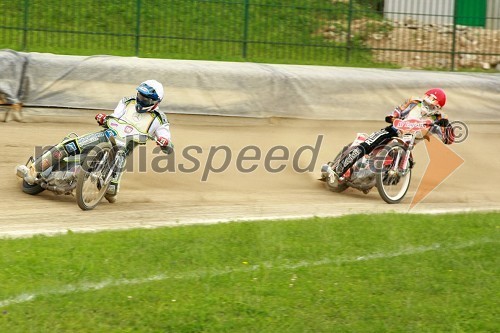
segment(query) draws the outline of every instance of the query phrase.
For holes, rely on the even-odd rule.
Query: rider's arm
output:
[[[168,124],[161,125],[157,130],[156,129],[155,136],[157,142],[161,149],[165,154],[169,154],[173,152],[173,145],[171,141],[171,136]]]
[[[454,143],[455,139],[454,130],[451,124],[448,124],[446,127],[442,128],[443,138],[443,142],[448,145]]]
[[[150,128],[150,136],[154,136],[161,148],[164,153],[169,154],[173,151],[173,145],[171,141],[170,125],[166,117],[163,113],[158,112],[157,115]]]
[[[415,106],[416,102],[415,98],[409,98],[402,104],[396,107],[391,114],[390,114],[385,117],[385,121],[388,123],[392,124],[395,118],[396,119],[401,118],[405,118],[411,109]]]
[[[431,127],[430,132],[438,136],[442,142],[448,145],[453,143],[455,138],[454,135],[453,127],[452,126],[449,122],[447,118],[442,118],[440,119],[435,121],[433,125],[433,127]]]
[[[451,144],[453,143],[455,138],[453,128],[449,121],[447,117],[444,113],[439,113],[436,117],[436,121],[434,122],[436,129],[436,131],[441,140],[446,144]]]
[[[132,98],[128,97],[125,97],[119,101],[112,114],[109,115],[117,118],[121,118],[125,113],[126,111],[126,102],[130,100]]]
[[[394,120],[401,117],[401,111],[400,106],[399,106],[395,108],[392,113],[388,114],[385,118],[385,122],[392,124]]]
[[[455,140],[455,135],[453,132],[453,128],[451,125],[447,115],[440,109],[434,113],[432,117],[434,120],[434,125],[430,131],[438,136],[444,144],[451,145]]]
[[[126,109],[125,110],[126,105],[125,102],[131,99],[129,98],[122,98],[124,99],[120,100],[118,104],[114,110],[109,116],[112,116],[118,118],[122,117],[125,113]],[[107,115],[103,113],[98,113],[95,117],[95,118],[99,125],[103,126],[105,124]]]

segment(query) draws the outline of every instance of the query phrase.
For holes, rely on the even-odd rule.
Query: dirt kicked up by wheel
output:
[[[113,168],[113,164],[115,156],[112,145],[109,143],[100,143],[93,148],[88,154],[83,163],[77,179],[76,192],[76,199],[79,207],[83,210],[90,210],[96,207],[104,196],[112,179]]]

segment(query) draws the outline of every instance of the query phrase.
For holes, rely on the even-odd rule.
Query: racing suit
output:
[[[171,136],[169,124],[166,115],[157,108],[150,112],[140,113],[136,112],[136,97],[126,97],[119,101],[118,105],[110,116],[124,120],[133,125],[142,133],[147,133],[152,137],[157,138],[162,137],[168,139],[168,145],[160,147],[164,153],[169,154],[173,151],[173,146],[171,142]],[[61,160],[68,156],[84,153],[88,153],[93,147],[102,142],[107,142],[106,130],[92,133],[81,136],[68,141],[66,140],[43,153],[43,155],[36,159],[34,164],[35,172],[40,174],[51,166],[57,164]],[[119,168],[120,171],[114,176],[106,193],[106,200],[114,196],[118,193],[120,179],[125,165]]]
[[[432,112],[425,104],[421,98],[410,98],[401,105],[396,107],[392,113],[385,117],[385,121],[391,124],[391,125],[371,134],[366,140],[357,146],[350,149],[341,159],[334,170],[338,177],[340,178],[361,158],[366,154],[371,153],[375,148],[388,139],[398,136],[398,130],[392,125],[394,119],[420,118],[423,116],[433,120],[435,125],[431,127],[430,132],[437,135],[445,144],[452,144],[454,141],[453,129],[446,116],[437,109]]]

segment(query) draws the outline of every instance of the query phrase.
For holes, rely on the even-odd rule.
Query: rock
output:
[[[486,62],[485,62],[483,63],[482,63],[481,67],[483,68],[481,69],[487,70],[491,69],[491,67],[490,63]]]
[[[459,39],[459,45],[463,47],[467,46],[469,42],[467,38],[464,36],[460,36]]]
[[[328,26],[325,30],[325,32],[334,32],[336,29],[337,28],[333,25]]]
[[[437,62],[439,67],[443,68],[448,67],[449,63],[449,60],[444,58],[439,58]]]
[[[418,23],[415,19],[412,18],[414,17],[409,16],[405,18],[404,23],[406,25],[414,25]]]
[[[453,29],[444,27],[440,28],[438,31],[438,33],[443,34],[449,34],[453,33]]]
[[[368,19],[354,20],[351,27],[351,33],[356,36],[367,37],[367,46],[373,48],[374,60],[379,61],[385,61],[392,58],[392,62],[404,68],[422,69],[428,67],[447,69],[451,70],[452,57],[451,52],[455,52],[454,69],[465,68],[488,68],[500,71],[500,55],[497,47],[500,42],[500,30],[486,29],[482,27],[471,27],[463,25],[455,26],[451,24],[425,23],[418,17],[407,16],[399,19],[381,22]],[[322,30],[326,40],[344,43],[347,39],[347,34],[341,31],[337,21],[328,21]],[[452,40],[455,34],[456,40]]]
[[[462,58],[468,60],[475,60],[479,57],[477,55],[473,54],[465,54],[461,55]]]

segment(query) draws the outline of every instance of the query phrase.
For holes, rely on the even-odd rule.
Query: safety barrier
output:
[[[425,71],[291,65],[277,65],[249,63],[153,59],[107,56],[67,56],[38,53],[21,53],[3,49],[0,53],[0,93],[8,104],[39,107],[112,110],[122,97],[134,95],[136,86],[143,80],[156,79],[164,84],[166,93],[162,108],[168,112],[191,114],[254,117],[282,117],[343,120],[378,120],[406,98],[421,94],[429,88],[437,86],[446,90],[448,94],[447,110],[459,119],[499,120],[500,90],[500,74],[433,72]]]

